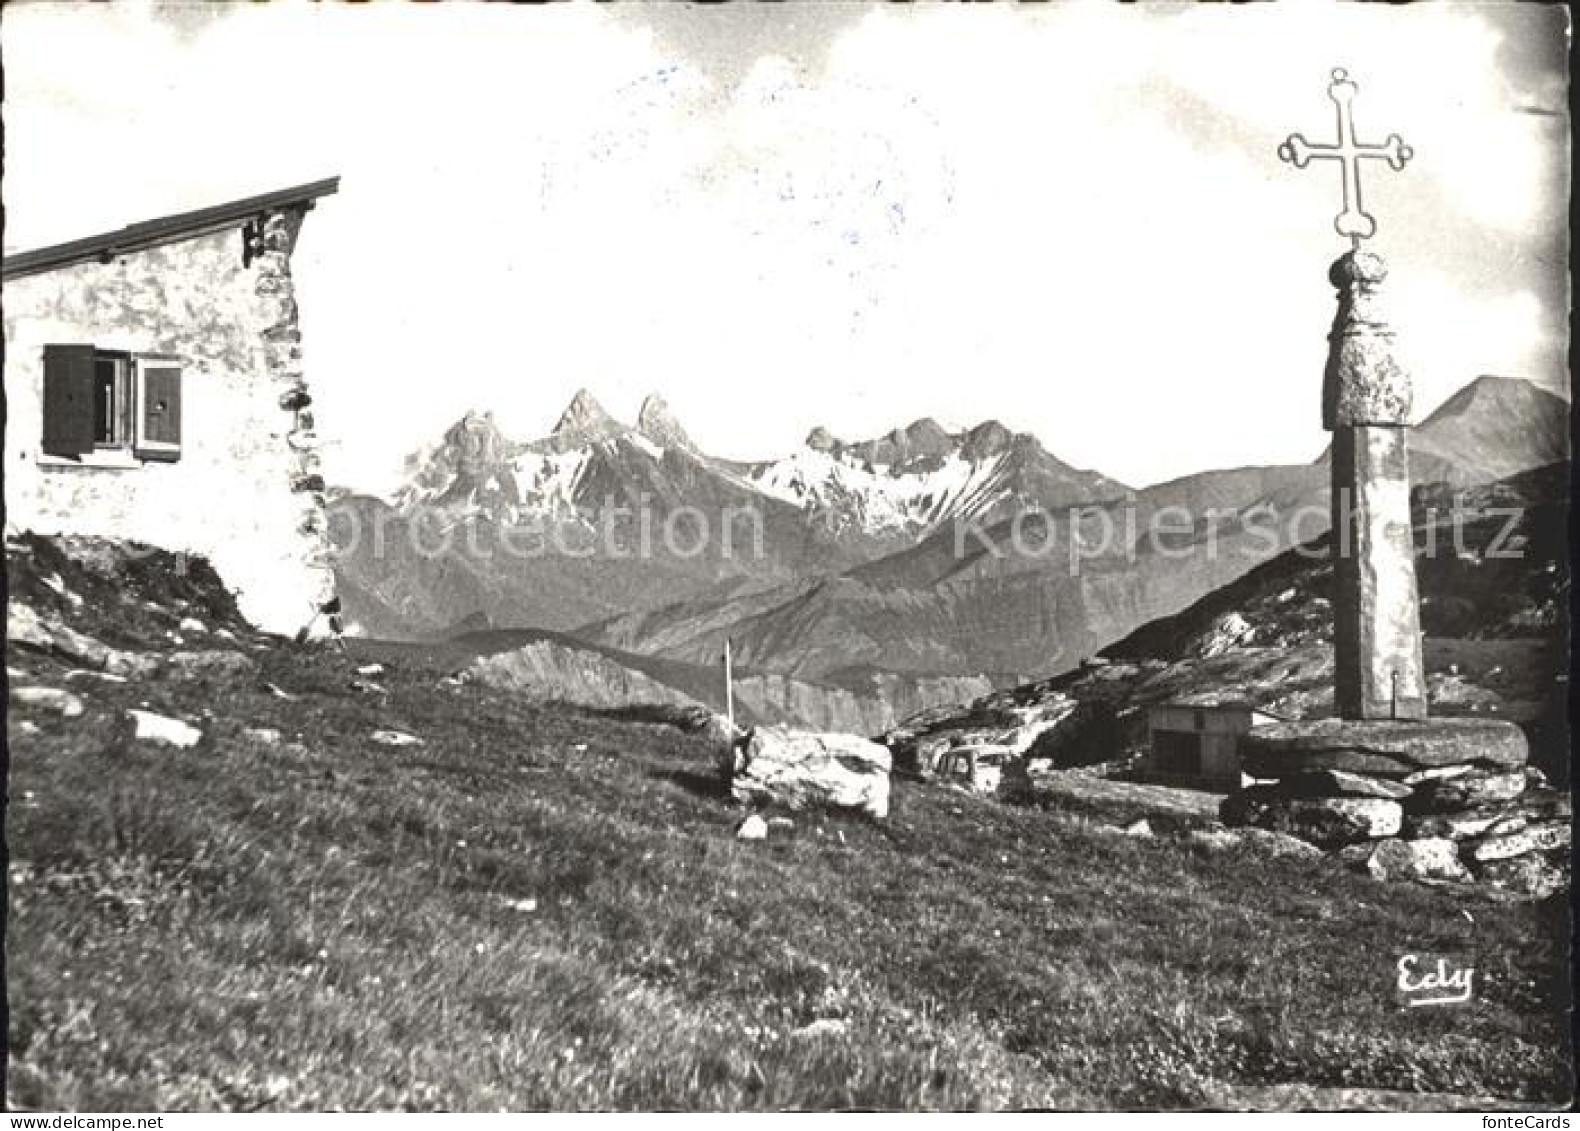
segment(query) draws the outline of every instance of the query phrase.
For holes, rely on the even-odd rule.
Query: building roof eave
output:
[[[213,232],[267,212],[291,208],[310,209],[317,199],[338,192],[340,178],[337,176],[196,210],[136,223],[111,232],[5,256],[0,266],[0,278],[8,280],[82,262],[111,259],[120,255]]]

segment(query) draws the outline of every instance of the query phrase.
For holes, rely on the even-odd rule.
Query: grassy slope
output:
[[[799,816],[794,831],[754,845],[732,838],[737,809],[708,784],[708,753],[678,729],[524,705],[486,689],[446,687],[420,669],[390,671],[387,694],[351,690],[355,658],[257,641],[257,676],[209,684],[68,679],[56,661],[13,651],[8,660],[32,681],[77,687],[89,705],[82,719],[11,713],[9,973],[13,1104],[84,1109],[356,1107],[531,1108],[1189,1106],[1222,1094],[1217,1088],[1293,1082],[1558,1100],[1569,1094],[1560,908],[1471,902],[1412,886],[1381,886],[1321,862],[1272,861],[1250,852],[1208,855],[1179,841],[1128,839],[1074,811],[1018,809],[900,781],[888,823]],[[1395,960],[1404,951],[1469,947],[1476,954],[1478,1000],[1464,1009],[1404,1010],[1391,1000]],[[184,752],[130,741],[119,712],[140,703],[202,723],[207,739]],[[424,736],[422,747],[388,748],[367,739],[380,726]],[[283,730],[279,746],[246,738],[248,725]],[[829,1017],[849,1023],[842,1033],[797,1032]],[[118,635],[148,635],[127,604]]]

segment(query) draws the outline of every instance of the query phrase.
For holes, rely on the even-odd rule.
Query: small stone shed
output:
[[[136,541],[207,557],[237,594],[242,612],[262,628],[289,633],[331,625],[334,591],[324,494],[290,263],[307,212],[340,186],[333,177],[3,258],[6,527],[48,534],[84,534]]]
[[[1149,746],[1143,768],[1145,779],[1163,784],[1221,792],[1237,790],[1242,786],[1242,776],[1238,748],[1239,736],[1257,725],[1277,721],[1275,717],[1239,700],[1194,698],[1151,706],[1148,713]]]

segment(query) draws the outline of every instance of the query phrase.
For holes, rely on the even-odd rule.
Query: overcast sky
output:
[[[8,252],[339,173],[343,189],[310,215],[297,256],[309,368],[333,479],[386,490],[405,455],[470,408],[491,409],[513,435],[541,436],[579,385],[629,420],[647,391],[661,391],[704,449],[744,459],[784,454],[816,424],[858,439],[930,414],[955,427],[992,417],[1037,434],[1056,455],[1139,486],[1207,467],[1309,459],[1323,447],[1317,399],[1332,299],[1325,268],[1346,247],[1330,227],[1340,199],[1331,162],[1296,171],[1274,155],[1288,132],[1331,141],[1330,68],[1345,65],[1362,87],[1355,114],[1362,141],[1401,132],[1417,157],[1402,174],[1368,163],[1364,192],[1392,270],[1398,329],[1426,410],[1481,372],[1566,387],[1567,33],[1563,9],[1531,5],[1344,6],[868,5],[824,4],[461,6],[6,4],[3,18]]]

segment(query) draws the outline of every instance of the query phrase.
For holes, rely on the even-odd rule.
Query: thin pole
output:
[[[724,643],[723,659],[725,682],[727,719],[733,732],[735,728],[735,719],[733,705],[733,682],[731,644],[728,636]]]

